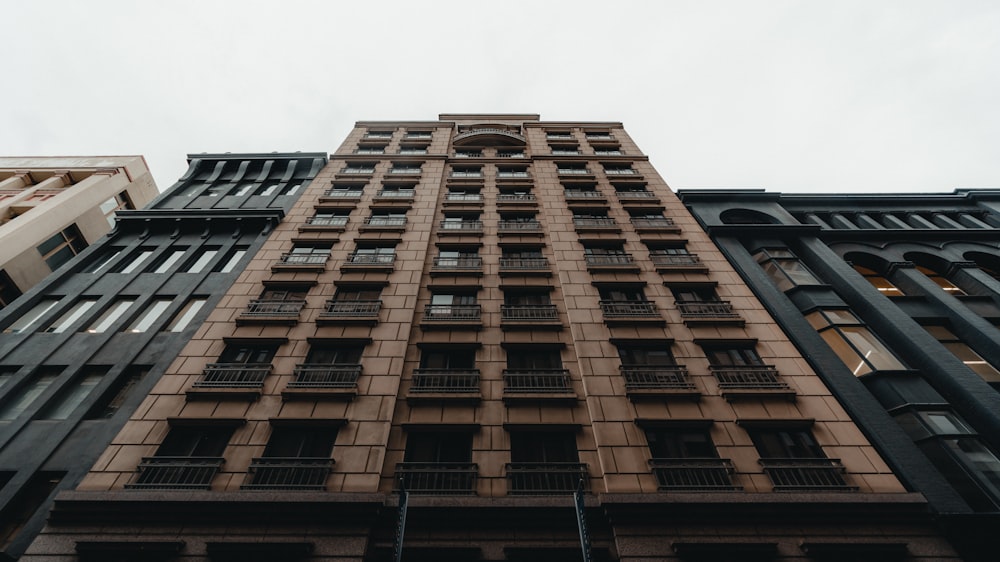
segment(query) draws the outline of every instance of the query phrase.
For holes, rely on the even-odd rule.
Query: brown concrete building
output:
[[[542,122],[537,115],[441,115],[438,121],[359,122],[75,492],[60,494],[45,533],[30,547],[24,560],[391,560],[398,535],[400,487],[408,492],[402,560],[581,560],[581,538],[572,494],[582,485],[590,551],[596,560],[863,560],[958,559],[931,526],[923,497],[907,491],[663,181],[619,123]]]
[[[5,306],[113,228],[115,210],[141,208],[160,194],[142,156],[110,156],[106,157],[0,157],[0,308]]]

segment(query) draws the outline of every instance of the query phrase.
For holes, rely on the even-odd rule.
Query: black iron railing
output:
[[[424,321],[478,321],[481,317],[481,305],[428,304],[425,308]]]
[[[619,227],[615,219],[607,217],[577,217],[573,219],[574,226],[577,228],[598,229],[613,229]]]
[[[313,226],[345,226],[348,222],[348,216],[313,216],[306,219],[306,224]]]
[[[334,461],[328,458],[294,457],[262,457],[253,459],[249,468],[246,484],[241,485],[243,489],[311,490],[325,490],[325,483]]]
[[[544,257],[528,258],[501,257],[499,261],[500,270],[546,270],[550,267],[548,259]]]
[[[534,305],[501,305],[501,319],[506,321],[537,322],[553,321],[558,319],[558,310],[554,304],[536,304]]]
[[[138,467],[138,473],[131,483],[126,484],[126,488],[141,489],[209,489],[213,478],[224,462],[224,458],[216,457],[180,457],[158,456],[143,458]]]
[[[740,318],[739,314],[734,311],[731,303],[727,301],[677,301],[677,306],[683,318]]]
[[[672,228],[676,225],[673,220],[667,217],[657,218],[652,218],[644,217],[642,218],[634,217],[629,220],[636,229],[649,229]]]
[[[600,305],[605,318],[641,318],[660,317],[654,304],[649,301],[641,301],[601,300]]]
[[[691,389],[695,388],[693,384],[688,377],[688,372],[685,366],[679,365],[648,366],[644,365],[623,365],[619,368],[625,381],[627,390],[652,389]]]
[[[650,460],[651,467],[661,490],[732,490],[740,488],[732,483],[732,477],[734,470],[730,460],[717,458],[674,458],[664,459]]]
[[[382,254],[360,253],[353,253],[349,258],[348,265],[392,265],[395,260],[395,254]]]
[[[570,494],[577,490],[582,479],[586,487],[588,473],[586,464],[569,462],[555,462],[541,463],[519,462],[506,464],[506,471],[508,482],[508,493],[512,495],[539,495]]]
[[[211,388],[238,387],[254,388],[263,386],[264,379],[272,371],[272,365],[268,363],[215,363],[207,365],[203,372],[203,377],[194,383],[195,387]]]
[[[440,221],[440,229],[448,231],[471,231],[480,232],[483,228],[483,224],[481,220],[463,220],[459,221]]]
[[[483,265],[482,258],[478,256],[458,257],[446,257],[436,256],[433,262],[433,268],[441,270],[481,270]]]
[[[355,388],[363,367],[359,364],[311,364],[307,363],[298,365],[293,371],[295,378],[287,384],[289,388]]]
[[[509,203],[516,202],[533,202],[537,200],[533,193],[499,193],[497,196],[497,202]]]
[[[305,304],[305,300],[254,300],[249,303],[247,308],[242,314],[242,316],[255,317],[255,316],[274,317],[284,317],[297,318],[301,310]]]
[[[505,392],[512,393],[568,393],[572,391],[568,369],[504,369],[503,374],[505,386]]]
[[[362,318],[377,318],[381,308],[382,300],[329,300],[325,311],[321,312],[320,317],[339,317]]]
[[[280,258],[280,263],[287,265],[308,265],[325,264],[329,257],[328,251],[323,253],[289,253],[283,254]]]
[[[522,232],[526,231],[531,232],[539,232],[542,230],[542,226],[540,222],[534,220],[530,221],[508,220],[500,220],[498,224],[498,231],[503,232]]]
[[[410,393],[456,393],[479,392],[480,374],[479,369],[436,369],[425,368],[414,370]]]
[[[449,495],[475,495],[478,467],[475,463],[404,462],[396,464],[396,482],[401,483],[407,492],[418,494]]]
[[[710,370],[717,379],[720,389],[726,390],[733,389],[787,389],[788,385],[779,379],[778,372],[774,366],[764,365],[743,365],[741,366],[710,366]]]
[[[775,491],[843,490],[848,491],[856,489],[847,483],[844,477],[845,470],[838,459],[820,458],[770,458],[759,460],[764,470],[773,483]]]
[[[680,267],[701,265],[701,261],[697,254],[651,254],[650,259],[654,266],[661,267]]]
[[[630,266],[635,265],[634,257],[630,254],[623,253],[621,254],[585,254],[585,261],[588,266]]]

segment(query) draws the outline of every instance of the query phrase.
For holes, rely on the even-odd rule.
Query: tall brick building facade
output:
[[[392,560],[399,534],[400,490],[408,493],[402,560],[580,560],[582,548],[572,495],[579,487],[594,560],[694,560],[958,559],[931,525],[923,497],[908,491],[649,163],[619,123],[543,122],[535,115],[441,115],[437,121],[360,122],[273,232],[76,490],[59,495],[46,532],[30,548],[25,560],[365,560]]]

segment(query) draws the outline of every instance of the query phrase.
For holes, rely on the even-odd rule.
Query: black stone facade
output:
[[[753,190],[681,190],[679,196],[906,485],[925,496],[946,534],[967,559],[995,560],[990,533],[1000,525],[1000,475],[995,460],[1000,447],[1000,383],[977,373],[924,327],[942,325],[989,364],[1000,367],[1000,283],[996,276],[1000,257],[1000,190],[960,190],[950,194],[872,195],[786,195]],[[851,311],[906,367],[856,375],[805,317],[819,310]],[[787,250],[816,280],[780,287],[754,255],[761,250]],[[929,415],[945,415],[961,421],[964,427],[921,435],[911,422]],[[854,267],[867,268],[899,290],[881,291]]]
[[[326,153],[275,153],[267,154],[190,154],[187,174],[143,210],[119,211],[115,229],[0,313],[0,403],[0,427],[0,559],[18,559],[44,525],[54,497],[60,491],[74,489],[215,306],[311,180],[327,162]],[[183,328],[172,332],[169,327],[193,300],[204,302]],[[66,312],[86,300],[90,306],[70,323],[54,328]],[[16,323],[43,303],[56,301],[27,328]],[[157,311],[146,325],[136,326],[138,319],[151,310]],[[124,307],[101,326],[100,319],[116,307]]]

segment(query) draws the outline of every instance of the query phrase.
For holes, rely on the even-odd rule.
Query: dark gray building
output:
[[[0,521],[0,559],[17,559],[44,524],[51,502],[58,491],[75,488],[137,407],[151,407],[143,400],[192,335],[241,273],[273,228],[327,161],[325,153],[275,153],[267,154],[205,154],[189,156],[190,166],[185,176],[143,210],[120,210],[114,230],[74,258],[70,263],[0,311]]]
[[[960,190],[950,194],[872,195],[785,195],[754,190],[681,190],[679,196],[907,486],[925,496],[947,534],[969,559],[996,560],[992,536],[1000,521],[1000,329],[1000,190]]]

